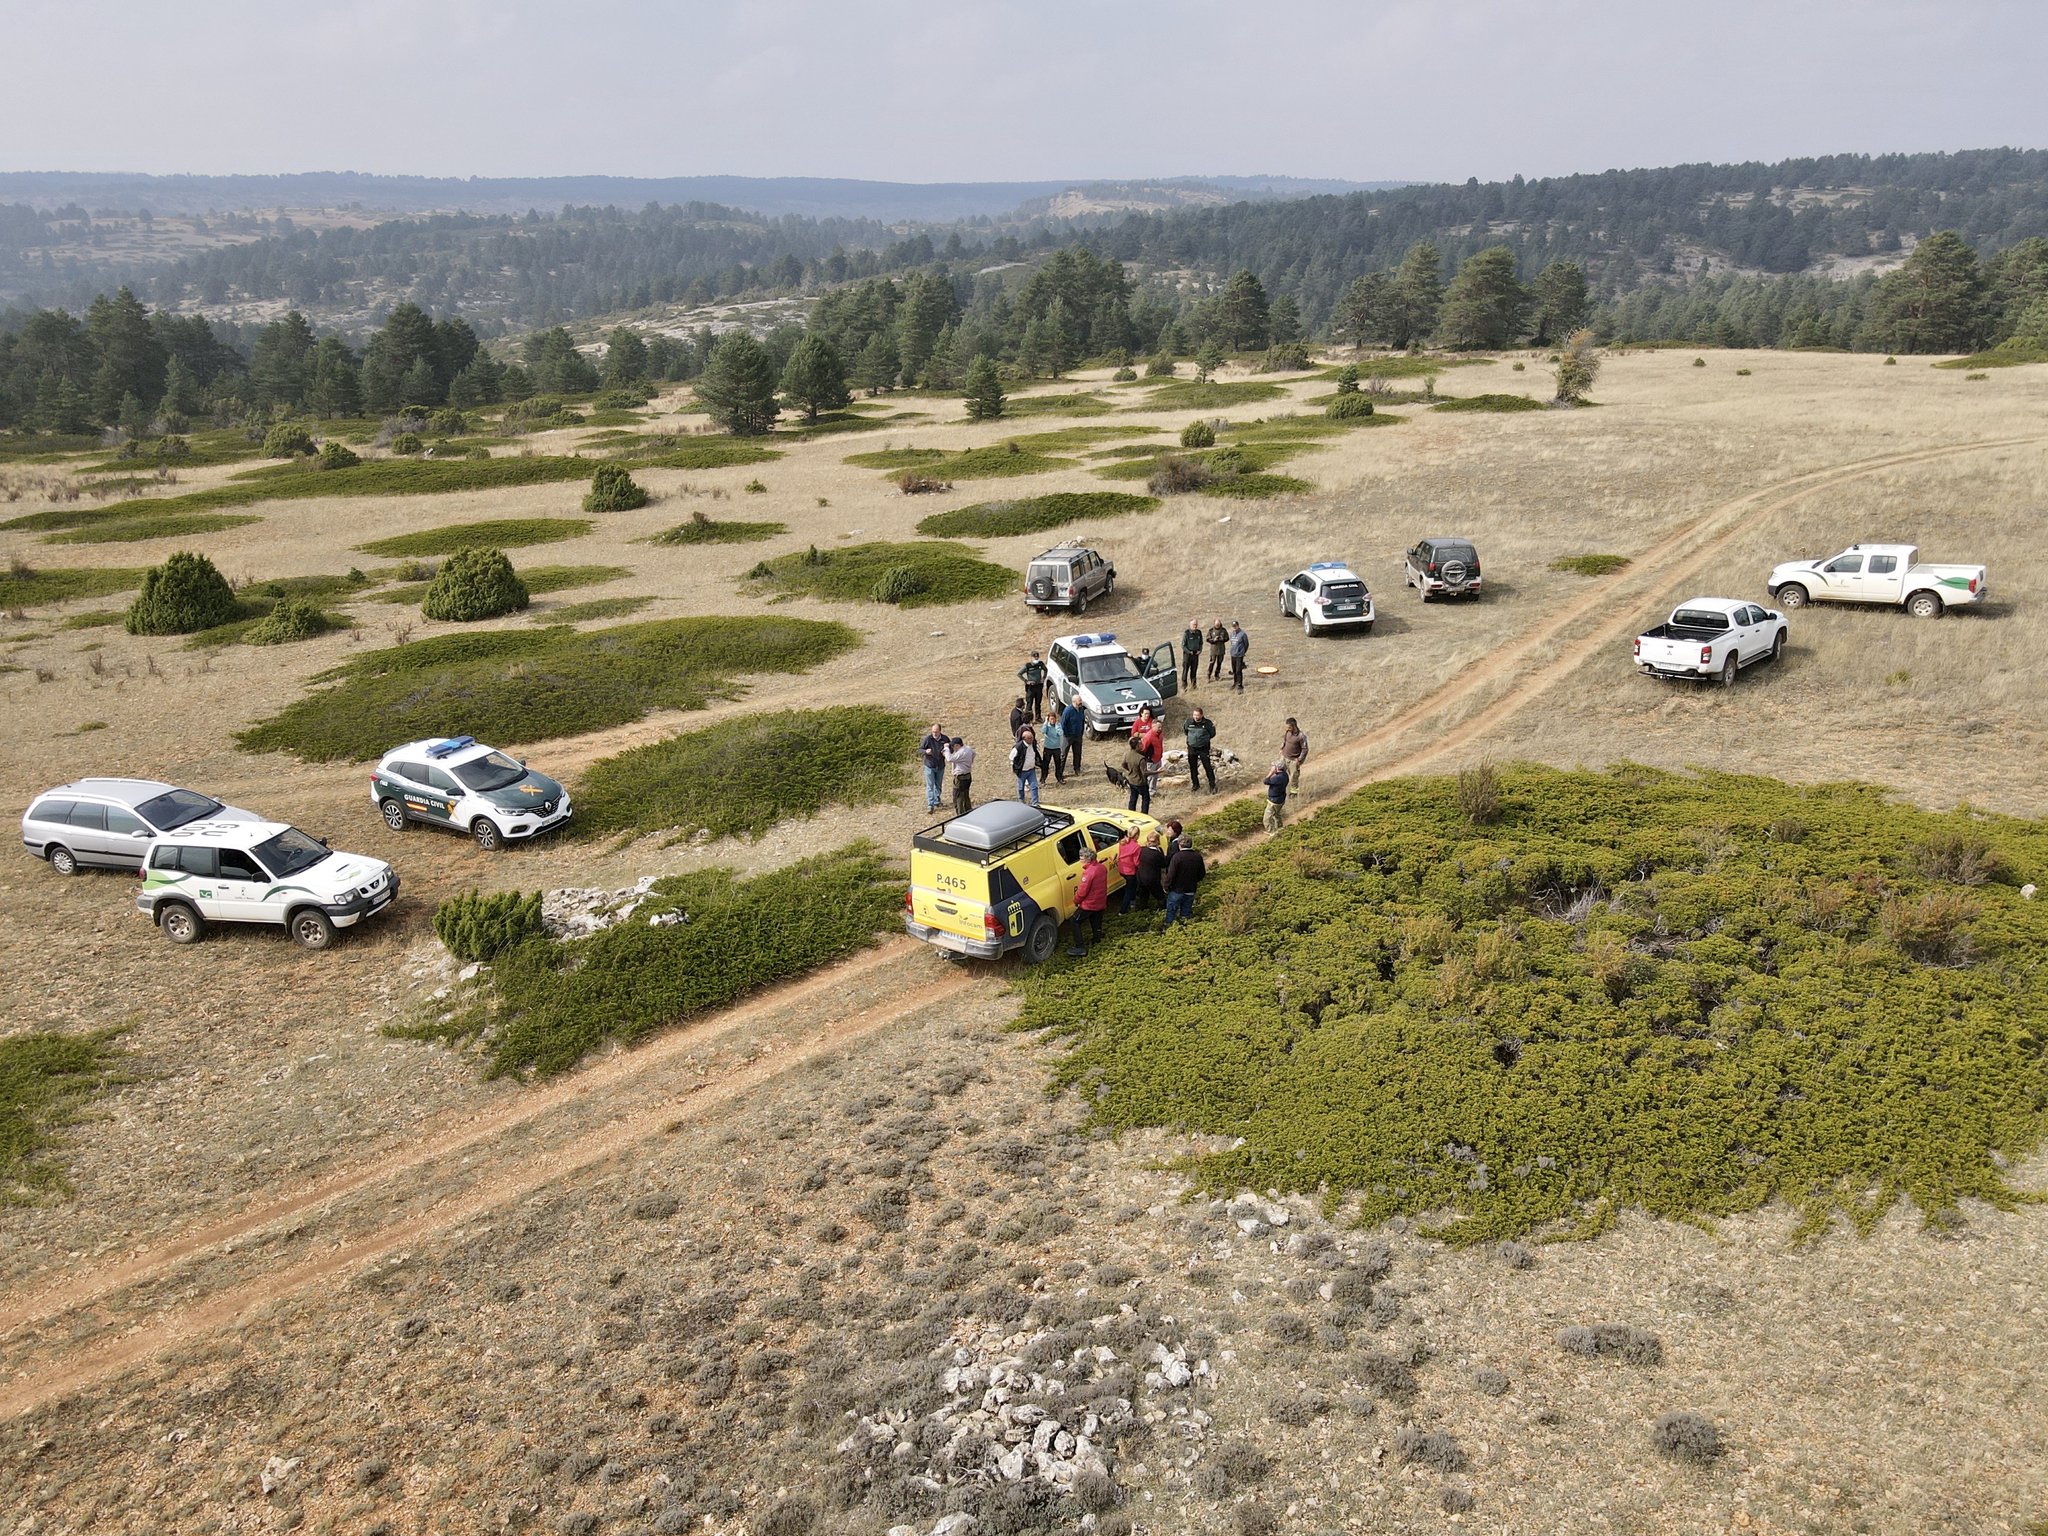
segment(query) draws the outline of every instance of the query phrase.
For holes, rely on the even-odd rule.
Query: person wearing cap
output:
[[[1206,677],[1213,681],[1220,679],[1225,660],[1226,647],[1230,637],[1228,628],[1220,618],[1206,630],[1207,658]]]
[[[1017,674],[1024,687],[1024,705],[1031,719],[1036,720],[1041,716],[1047,670],[1037,650],[1031,650],[1027,661],[1019,670]]]
[[[1275,762],[1272,769],[1263,781],[1267,792],[1267,799],[1264,816],[1264,827],[1269,832],[1277,832],[1283,824],[1284,810],[1289,788],[1289,765],[1283,760]]]
[[[1242,693],[1244,689],[1245,661],[1249,646],[1249,638],[1239,622],[1231,621],[1227,651],[1234,691]]]

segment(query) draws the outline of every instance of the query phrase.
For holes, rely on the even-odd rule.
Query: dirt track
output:
[[[331,1174],[93,1272],[77,1273],[0,1298],[0,1344],[10,1357],[0,1416],[17,1416],[119,1373],[136,1362],[338,1273],[442,1233],[633,1146],[675,1121],[751,1091],[790,1068],[888,1027],[913,1008],[995,983],[984,973],[955,973],[843,1013],[821,1032],[788,1029],[775,1047],[701,1066],[701,1055],[730,1045],[740,1030],[814,998],[842,1001],[907,964],[935,965],[905,940],[894,942],[533,1091],[409,1147]],[[1726,542],[1815,491],[1902,465],[2044,440],[2021,436],[1876,456],[1793,476],[1724,503],[1667,535],[1630,564],[1408,707],[1367,738],[1320,748],[1317,777],[1321,799],[1474,745],[1606,647],[1624,638],[1642,600],[1694,573]],[[478,1178],[470,1163],[514,1170]],[[609,733],[602,750],[617,751],[622,734]]]

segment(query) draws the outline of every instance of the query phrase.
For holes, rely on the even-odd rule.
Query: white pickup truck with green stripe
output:
[[[1900,606],[1918,618],[1939,618],[1948,607],[1980,603],[1986,598],[1986,569],[1980,565],[1943,565],[1919,563],[1917,545],[1858,543],[1830,557],[1783,563],[1773,569],[1766,589],[1786,610],[1796,610],[1812,602],[1851,602]]]

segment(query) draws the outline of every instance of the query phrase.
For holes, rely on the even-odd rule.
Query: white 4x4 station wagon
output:
[[[330,850],[324,843],[285,823],[210,821],[183,826],[156,839],[142,872],[144,882],[135,904],[173,943],[190,944],[202,938],[208,922],[249,922],[281,925],[302,947],[324,950],[336,932],[388,906],[399,890],[399,877],[387,863],[367,856]]]
[[[1305,635],[1313,636],[1319,629],[1344,626],[1370,631],[1375,622],[1374,604],[1364,581],[1344,561],[1315,562],[1279,586],[1279,607],[1282,617],[1300,617]]]

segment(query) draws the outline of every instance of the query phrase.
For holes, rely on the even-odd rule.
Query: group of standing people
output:
[[[1068,954],[1084,959],[1091,943],[1100,943],[1108,904],[1109,864],[1113,862],[1122,881],[1121,914],[1156,905],[1164,908],[1163,930],[1178,920],[1192,920],[1196,891],[1206,875],[1206,863],[1177,819],[1143,835],[1132,828],[1106,857],[1091,848],[1084,851],[1073,919],[1073,941]]]
[[[1227,661],[1230,670],[1232,690],[1244,692],[1244,671],[1249,648],[1249,637],[1237,620],[1225,624],[1220,618],[1204,629],[1199,619],[1190,619],[1181,639],[1181,677],[1183,686],[1192,689],[1199,685],[1198,672],[1205,653],[1207,657],[1207,679],[1218,682]]]

